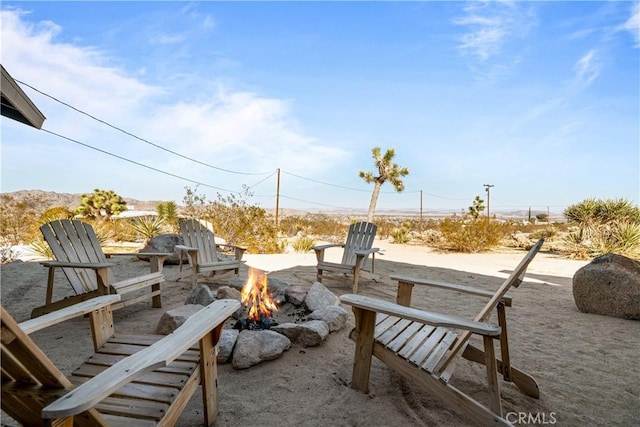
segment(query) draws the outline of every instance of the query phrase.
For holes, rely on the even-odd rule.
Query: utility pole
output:
[[[276,196],[275,217],[275,227],[277,231],[278,225],[279,203],[280,189],[280,168],[277,168],[277,183]]]
[[[420,191],[420,226],[421,232],[423,229],[423,193],[421,189]]]
[[[487,196],[487,216],[489,220],[490,218],[490,188],[495,186],[491,184],[484,184],[482,185],[486,188]]]

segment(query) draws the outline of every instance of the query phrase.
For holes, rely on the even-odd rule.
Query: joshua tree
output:
[[[112,215],[116,215],[127,210],[126,203],[124,199],[112,190],[105,190],[95,189],[92,194],[83,194],[81,197],[81,205],[76,208],[74,212],[77,214],[85,216],[89,218],[100,218],[109,219]]]
[[[474,200],[472,205],[468,209],[469,213],[473,218],[477,218],[482,211],[484,211],[485,207],[484,204],[484,200],[479,197],[481,196],[476,196]]]
[[[381,186],[388,180],[392,183],[397,192],[402,192],[404,189],[404,184],[401,178],[409,174],[409,169],[405,167],[401,167],[392,161],[396,153],[393,148],[388,149],[381,158],[381,151],[379,147],[373,147],[372,152],[375,166],[377,169],[378,177],[371,172],[360,171],[358,175],[368,183],[374,183],[374,187],[369,207],[367,219],[368,223],[372,221],[378,198]]]

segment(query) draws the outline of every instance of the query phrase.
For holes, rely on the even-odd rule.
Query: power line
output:
[[[45,132],[58,137],[83,146],[105,154],[136,165],[142,167],[170,176],[193,183],[195,184],[214,189],[231,193],[239,193],[238,191],[230,190],[214,186],[184,177],[168,172],[153,167],[121,156],[89,145],[46,129],[42,128],[41,130]]]
[[[16,81],[49,98],[69,108],[94,120],[145,143],[153,146],[159,149],[188,160],[213,169],[229,173],[244,175],[264,175],[272,172],[250,173],[230,170],[214,166],[188,156],[179,153],[149,141],[121,128],[111,124],[65,102],[34,87],[17,79],[13,79]]]

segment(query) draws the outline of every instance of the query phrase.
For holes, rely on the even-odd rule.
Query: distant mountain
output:
[[[0,193],[3,196],[8,196],[17,201],[36,200],[46,208],[57,207],[65,207],[72,210],[79,206],[81,202],[81,197],[83,193],[74,194],[70,193],[59,193],[51,191],[35,190],[20,190],[20,191]],[[129,198],[123,196],[123,198],[132,209],[139,210],[155,210],[157,205],[162,201],[145,201]]]

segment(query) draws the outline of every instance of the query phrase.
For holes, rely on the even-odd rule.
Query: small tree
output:
[[[177,204],[173,201],[167,201],[161,203],[156,206],[156,210],[158,214],[158,217],[162,219],[164,223],[171,227],[174,231],[178,231],[178,208]]]
[[[474,200],[472,205],[468,209],[469,214],[475,219],[485,210],[484,202],[485,201],[479,197],[481,196],[476,196]]]
[[[127,210],[126,203],[124,199],[112,190],[105,190],[95,189],[92,194],[83,194],[81,197],[81,205],[76,208],[74,212],[75,214],[84,216],[93,219],[110,219],[112,215],[117,215]]]
[[[381,187],[387,180],[391,182],[398,193],[404,191],[404,184],[401,178],[409,174],[409,169],[405,167],[401,167],[392,161],[396,153],[393,148],[388,149],[381,158],[381,151],[379,147],[373,147],[372,152],[374,163],[377,169],[377,176],[371,172],[360,171],[358,175],[368,183],[374,183],[374,187],[368,211],[367,221],[372,223],[373,215],[375,210]]]

